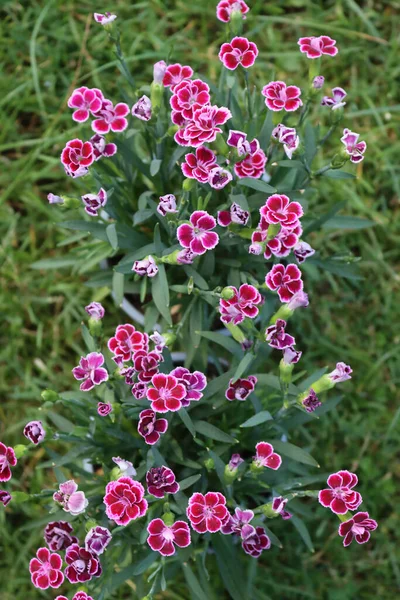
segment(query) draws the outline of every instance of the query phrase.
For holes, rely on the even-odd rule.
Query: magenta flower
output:
[[[64,165],[65,174],[70,177],[73,178],[78,178],[87,175],[89,171],[89,167],[79,167],[74,171],[70,166]]]
[[[299,136],[297,134],[296,129],[292,128],[285,128],[285,130],[280,134],[279,141],[283,144],[283,148],[285,153],[287,157],[291,160],[295,151],[298,149],[300,142]]]
[[[266,339],[271,347],[276,349],[283,350],[291,346],[295,345],[295,338],[285,332],[286,321],[282,319],[278,319],[275,324],[268,327],[265,333]]]
[[[93,598],[83,591],[79,591],[73,596],[72,600],[93,600]],[[67,600],[69,599],[64,596],[57,596],[55,600]]]
[[[179,113],[180,119],[190,121],[193,119],[194,111],[210,103],[209,85],[199,79],[194,80],[184,80],[174,87],[173,95],[170,100],[170,104],[174,113]],[[176,114],[171,118],[175,124],[176,118]]]
[[[347,104],[343,101],[347,94],[344,89],[339,87],[332,88],[332,96],[324,96],[321,102],[321,106],[329,106],[333,110],[339,109]]]
[[[272,268],[266,276],[265,282],[268,288],[274,291],[277,291],[281,302],[289,302],[294,295],[296,293],[302,290],[303,284],[301,277],[301,271],[296,265],[292,264],[285,266],[281,264],[276,264]]]
[[[254,529],[250,524],[242,528],[242,546],[245,552],[254,558],[258,558],[264,550],[269,549],[271,545],[271,542],[265,531],[263,527],[257,527]]]
[[[298,44],[300,47],[300,52],[306,54],[307,58],[314,59],[321,57],[323,54],[331,56],[335,56],[338,52],[338,49],[336,47],[336,41],[328,36],[323,36],[317,37],[312,36],[308,37],[303,37],[298,40]]]
[[[158,84],[162,84],[163,80],[167,67],[166,61],[162,60],[160,61],[159,61],[153,65],[153,79],[154,83]]]
[[[37,445],[42,442],[45,438],[46,433],[44,429],[41,421],[30,421],[24,428],[23,433],[26,438],[34,444]]]
[[[79,381],[83,380],[83,382],[80,386],[80,391],[89,391],[93,389],[95,385],[99,385],[108,380],[108,374],[105,368],[101,367],[104,363],[104,357],[101,353],[93,352],[84,357],[81,357],[79,365],[72,370],[75,379]]]
[[[4,508],[5,507],[8,505],[12,498],[11,494],[8,491],[0,489],[0,504],[3,504]]]
[[[98,212],[101,208],[105,206],[107,202],[107,192],[101,187],[97,194],[87,194],[81,197],[85,207],[85,211],[91,216],[98,216]]]
[[[263,88],[262,93],[265,98],[265,104],[270,110],[279,111],[283,110],[290,112],[296,111],[303,104],[300,98],[301,92],[300,88],[294,85],[288,86],[284,81],[272,81]]]
[[[105,137],[99,134],[94,134],[90,139],[90,143],[92,144],[93,150],[94,160],[96,161],[103,157],[107,158],[112,156],[116,154],[117,150],[117,146],[113,143],[106,143]]]
[[[74,480],[69,480],[59,485],[59,490],[53,494],[53,500],[61,504],[64,511],[69,513],[75,516],[84,512],[88,505],[88,501],[85,496],[84,492],[78,490],[78,486]]]
[[[208,182],[212,188],[217,189],[223,189],[233,178],[232,174],[228,170],[221,167],[214,167],[209,173]]]
[[[267,225],[267,228],[263,232],[265,236],[265,249],[264,256],[267,260],[273,255],[280,257],[288,256],[293,248],[295,248],[299,241],[299,236],[302,231],[300,225],[293,229],[286,228],[282,227],[276,236],[269,240],[266,239],[267,232],[270,225]],[[262,226],[266,225],[265,220],[262,218],[261,224]],[[254,232],[255,235],[258,232]]]
[[[303,207],[297,202],[291,202],[287,196],[282,194],[274,194],[268,198],[264,206],[260,207],[260,216],[269,224],[275,225],[278,224],[289,229],[293,229],[299,226],[299,220],[303,215]]]
[[[255,318],[259,312],[258,305],[262,304],[262,297],[259,291],[254,286],[247,284],[242,284],[238,290],[234,286],[229,286],[233,293],[232,298],[227,300],[220,298],[219,309],[221,316],[221,321],[225,323],[233,323],[236,325],[240,323],[246,318]]]
[[[272,505],[272,509],[281,516],[283,520],[287,520],[291,519],[292,515],[292,514],[285,510],[285,507],[288,501],[289,500],[282,498],[284,497],[275,497],[273,500]]]
[[[85,142],[79,139],[75,139],[68,141],[61,154],[61,162],[68,171],[76,175],[79,169],[89,167],[94,161],[93,147],[91,143],[87,141]]]
[[[208,250],[215,248],[220,240],[218,234],[212,231],[216,226],[215,218],[205,211],[194,211],[190,217],[190,223],[185,223],[179,226],[177,230],[177,237],[180,245],[186,248],[190,248],[191,251],[199,255],[203,254]]]
[[[107,12],[104,14],[98,13],[94,13],[94,20],[98,23],[102,24],[104,26],[113,22],[117,17],[117,15]]]
[[[207,384],[206,376],[201,371],[195,371],[192,373],[187,369],[183,367],[178,367],[169,373],[177,379],[178,383],[183,384],[186,390],[186,394],[182,401],[182,406],[185,407],[189,406],[190,402],[200,400],[203,396],[202,392],[205,388]]]
[[[167,213],[176,213],[178,212],[177,208],[176,199],[173,194],[167,194],[159,198],[159,203],[157,207],[157,212],[165,217]]]
[[[74,543],[77,543],[78,538],[72,535],[73,531],[73,527],[70,523],[63,521],[57,521],[53,522],[49,522],[46,526],[44,532],[44,539],[51,551],[56,552],[64,550]]]
[[[235,163],[234,167],[235,173],[238,178],[244,178],[248,177],[258,179],[263,175],[267,158],[263,150],[260,149],[254,153],[248,155],[241,161]]]
[[[364,160],[364,155],[367,145],[365,141],[358,142],[359,136],[360,134],[355,133],[347,128],[343,130],[343,135],[341,141],[345,147],[345,151],[350,157],[350,161],[354,163],[358,163]]]
[[[302,400],[302,404],[305,409],[308,413],[312,413],[318,408],[323,404],[319,401],[319,400],[315,392],[311,387],[307,396],[307,397]]]
[[[234,453],[229,461],[228,466],[231,471],[236,471],[238,468],[244,461],[238,453]]]
[[[147,444],[152,445],[158,442],[160,435],[166,432],[168,428],[168,421],[163,418],[157,419],[155,411],[149,409],[141,411],[139,415],[138,432],[144,439]]]
[[[91,303],[85,307],[85,310],[90,317],[95,320],[100,320],[104,317],[105,311],[104,307],[98,302],[93,302]]]
[[[68,107],[75,109],[72,116],[73,120],[79,122],[85,122],[89,117],[91,112],[92,116],[99,111],[102,105],[103,95],[101,91],[97,89],[90,89],[84,86],[74,90],[68,101]]]
[[[359,512],[350,519],[340,524],[338,531],[339,535],[344,538],[343,543],[345,547],[349,546],[354,538],[358,544],[362,544],[368,542],[370,538],[370,531],[373,531],[379,526],[375,520],[369,518],[368,512]]]
[[[245,16],[249,9],[248,5],[242,0],[221,0],[217,5],[216,12],[218,20],[226,23],[230,22],[233,12],[241,13],[243,19],[245,19]]]
[[[98,402],[97,408],[97,412],[99,416],[104,417],[108,416],[113,410],[113,407],[111,403]]]
[[[32,582],[35,587],[44,590],[50,588],[48,587],[56,588],[60,587],[64,580],[64,576],[61,570],[62,566],[62,559],[57,553],[51,553],[47,548],[43,547],[37,550],[36,557],[30,560],[29,567]]]
[[[255,43],[251,42],[246,37],[234,37],[231,42],[222,44],[219,54],[219,58],[226,68],[230,70],[235,70],[240,64],[245,68],[251,67],[254,63],[258,55],[258,49]]]
[[[180,251],[177,255],[177,263],[180,264],[192,264],[197,255],[188,248]]]
[[[0,482],[10,481],[12,475],[10,467],[17,465],[17,460],[14,451],[12,447],[7,447],[0,441]]]
[[[94,132],[100,134],[107,134],[110,130],[114,132],[123,132],[128,126],[128,122],[126,118],[130,111],[129,106],[125,103],[119,103],[114,106],[110,100],[104,100],[101,108],[96,115],[96,119],[92,121],[91,125]]]
[[[142,382],[135,382],[133,386],[131,390],[131,391],[133,395],[136,399],[141,399],[145,398],[147,393],[148,387],[146,383]]]
[[[236,400],[245,401],[250,394],[254,391],[257,380],[256,376],[248,376],[247,378],[239,379],[234,382],[233,383],[233,379],[230,380],[228,389],[226,390],[225,395],[226,398],[231,401]]]
[[[360,494],[352,489],[357,485],[358,479],[356,475],[346,470],[342,470],[329,476],[327,482],[330,489],[324,489],[319,492],[318,500],[325,507],[329,507],[335,514],[346,514],[346,512],[356,510],[362,502],[362,498]]]
[[[133,358],[133,363],[135,371],[138,372],[138,376],[140,381],[147,384],[151,380],[154,375],[158,373],[160,363],[163,359],[162,355],[155,351],[148,352],[144,350],[139,350],[134,353]]]
[[[157,276],[159,269],[155,260],[153,256],[149,255],[142,260],[138,260],[133,263],[132,270],[136,273],[141,276],[147,276],[151,278]]]
[[[147,528],[149,535],[147,539],[147,542],[152,550],[158,552],[163,556],[172,556],[175,552],[174,544],[179,547],[184,548],[190,545],[191,540],[189,527],[187,523],[183,521],[176,521],[173,525],[167,526],[162,519],[156,518],[151,521]]]
[[[86,551],[91,553],[97,556],[102,554],[112,539],[112,535],[110,531],[106,528],[99,526],[95,526],[89,530],[85,538],[85,547]]]
[[[144,488],[140,482],[134,480],[129,477],[122,477],[115,481],[109,482],[106,487],[106,493],[103,500],[106,507],[106,513],[109,519],[114,520],[119,525],[127,525],[130,521],[135,520],[145,515],[147,511],[148,504],[144,497],[145,492]]]
[[[195,150],[195,154],[191,153],[185,155],[185,162],[181,164],[182,173],[188,178],[195,179],[201,183],[206,183],[209,179],[209,173],[213,168],[217,167],[216,156],[210,149],[204,146],[200,146]]]
[[[207,532],[214,533],[218,532],[229,518],[229,513],[226,507],[226,499],[220,492],[208,492],[204,495],[200,493],[195,493],[189,498],[189,502],[187,510],[187,515],[194,530],[199,533],[203,533]]]
[[[163,79],[163,85],[166,87],[170,87],[173,92],[175,87],[180,83],[185,80],[191,79],[193,73],[193,69],[189,66],[183,66],[178,63],[170,65],[166,68]]]
[[[325,80],[324,76],[320,75],[318,76],[316,76],[313,80],[313,88],[316,89],[320,89],[323,87]]]
[[[221,529],[221,532],[226,535],[233,534],[241,535],[243,527],[249,524],[254,517],[254,512],[251,510],[243,510],[236,506],[234,515],[230,515],[228,520],[224,524]]]
[[[131,111],[133,116],[141,120],[146,121],[150,121],[152,114],[152,107],[150,98],[145,95],[143,95],[133,106]]]
[[[226,142],[228,146],[236,147],[239,156],[244,156],[249,154],[253,155],[261,148],[257,139],[253,139],[250,143],[247,139],[247,134],[243,132],[236,130],[230,130],[228,138]]]
[[[238,224],[243,226],[246,225],[249,219],[250,215],[249,211],[243,210],[238,203],[233,203],[231,206],[229,211],[219,211],[217,217],[218,225],[225,227],[229,226],[232,223]]]
[[[201,146],[205,143],[210,143],[215,141],[217,134],[222,132],[221,125],[225,124],[232,116],[231,111],[225,107],[212,106],[208,105],[195,110],[193,115],[193,119],[184,129],[182,133],[187,145],[195,147]]]
[[[352,371],[351,367],[342,362],[336,363],[336,369],[327,375],[335,384],[343,382],[347,380],[351,379],[351,375]]]
[[[184,385],[178,382],[178,379],[172,375],[167,375],[162,373],[158,373],[152,377],[151,383],[153,387],[149,388],[147,391],[147,397],[150,402],[151,400],[151,407],[154,411],[164,413],[170,411],[174,412],[179,410],[182,406],[182,399],[184,399],[186,395],[186,389]]]
[[[281,466],[282,460],[281,456],[274,452],[273,446],[269,443],[265,442],[259,442],[256,446],[256,455],[253,460],[254,460],[254,464],[258,467],[265,467],[270,468],[276,471]]]
[[[164,498],[165,494],[174,494],[178,492],[180,488],[179,483],[176,482],[175,475],[172,470],[164,466],[160,467],[155,467],[149,470],[146,475],[146,480],[148,493],[157,498]]]
[[[315,254],[315,251],[307,242],[301,241],[295,245],[293,252],[296,259],[299,264],[302,264],[306,259]]]
[[[145,349],[147,346],[147,338],[144,334],[136,330],[134,326],[130,324],[125,324],[117,326],[115,334],[108,342],[108,348],[116,357],[120,357],[125,362],[130,360],[134,352],[138,350]]]
[[[77,543],[78,544],[73,544],[67,548],[65,556],[65,561],[68,565],[64,572],[66,577],[70,583],[83,583],[89,581],[94,577],[99,577],[102,572],[101,564],[97,556],[93,553],[88,551]]]
[[[289,347],[284,349],[283,352],[283,361],[286,365],[295,364],[299,361],[302,355],[302,352],[295,349],[293,345]]]

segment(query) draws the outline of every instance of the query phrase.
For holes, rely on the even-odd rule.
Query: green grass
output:
[[[378,597],[391,600],[400,586],[400,569],[398,565],[399,519],[395,494],[400,470],[395,455],[400,442],[398,401],[400,324],[399,289],[400,276],[399,141],[397,134],[400,126],[398,2],[295,0],[275,3],[254,0],[246,34],[259,44],[260,55],[252,76],[258,85],[283,77],[301,85],[305,67],[296,45],[299,35],[327,33],[338,40],[339,58],[324,63],[327,90],[337,84],[349,91],[345,125],[362,134],[368,145],[366,160],[358,168],[356,182],[325,180],[313,207],[317,213],[339,201],[346,201],[346,213],[374,220],[376,227],[358,231],[325,231],[314,236],[314,245],[326,256],[354,255],[361,258],[360,267],[363,279],[355,282],[329,275],[322,286],[309,267],[306,275],[313,302],[301,321],[306,367],[315,368],[343,360],[353,365],[354,377],[337,409],[299,433],[325,472],[343,468],[357,470],[366,507],[380,525],[369,546],[343,549],[336,534],[336,518],[313,503],[302,504],[316,550],[310,555],[290,523],[278,522],[274,532],[284,541],[284,550],[271,552],[258,568],[258,597],[265,599],[298,598],[341,600]],[[0,216],[1,312],[2,318],[0,354],[0,439],[12,444],[19,443],[23,424],[37,414],[41,390],[46,386],[61,388],[71,384],[70,372],[79,351],[79,325],[85,303],[98,298],[85,284],[85,275],[72,274],[68,267],[43,272],[29,268],[34,261],[51,257],[61,258],[78,245],[56,226],[62,215],[46,202],[46,193],[71,191],[76,184],[66,180],[59,164],[59,152],[76,130],[65,103],[72,88],[84,84],[101,87],[114,100],[130,96],[104,33],[92,20],[93,1],[2,2],[0,54],[2,63],[0,111]],[[152,63],[166,57],[193,65],[196,71],[215,79],[219,72],[217,52],[225,31],[214,19],[215,0],[193,3],[156,0],[138,2],[98,0],[94,9],[117,11],[126,59],[139,85],[150,80]],[[24,506],[0,512],[0,600],[19,600],[33,595],[25,566],[38,543],[38,534],[29,521],[42,515]],[[43,453],[39,448],[25,465],[20,478],[21,489],[39,492],[48,475],[35,468]],[[123,317],[106,296],[106,326],[110,332]],[[176,583],[162,598],[189,598]],[[55,594],[41,593],[37,597],[52,598]]]

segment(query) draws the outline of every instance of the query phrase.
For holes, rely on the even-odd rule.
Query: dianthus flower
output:
[[[231,457],[228,464],[228,467],[230,471],[234,471],[238,469],[238,468],[244,461],[238,453],[234,453]]]
[[[182,406],[185,407],[189,406],[190,402],[200,400],[203,396],[202,392],[205,388],[207,384],[207,380],[205,375],[199,371],[190,372],[186,367],[177,367],[169,374],[175,377],[179,383],[184,385],[186,389],[186,394],[182,401]]]
[[[258,179],[263,175],[267,158],[263,150],[259,149],[254,154],[249,154],[241,161],[235,163],[234,167],[235,173],[238,178],[246,178],[246,177]]]
[[[70,523],[63,521],[57,521],[53,522],[49,522],[46,526],[44,532],[44,539],[51,551],[56,552],[64,550],[74,543],[78,543],[78,538],[72,535],[73,531],[73,527]]]
[[[208,182],[212,188],[217,189],[222,189],[233,179],[232,175],[228,170],[221,167],[214,167],[209,173]]]
[[[177,257],[177,263],[180,264],[192,264],[197,255],[188,248],[186,248],[178,252]]]
[[[113,22],[117,17],[118,16],[109,12],[104,13],[106,14],[96,13],[94,13],[94,18],[96,22],[101,24],[104,26]]]
[[[146,335],[136,330],[134,326],[130,324],[118,325],[114,336],[108,342],[108,349],[117,357],[121,357],[124,362],[129,361],[131,358],[133,353],[138,350],[147,348],[147,340]]]
[[[257,527],[254,529],[250,524],[242,528],[242,546],[245,552],[251,556],[255,558],[259,557],[263,551],[270,548],[271,542],[265,531],[264,527]]]
[[[241,535],[243,527],[249,524],[254,517],[254,512],[251,510],[243,510],[236,506],[234,515],[230,515],[229,518],[221,528],[221,532],[226,535],[232,534]]]
[[[284,499],[283,497],[276,497],[273,499],[272,506],[272,510],[273,510],[281,516],[283,520],[287,520],[291,519],[292,515],[292,514],[285,510],[285,507],[288,501],[288,499]]]
[[[172,194],[167,194],[159,198],[159,203],[157,207],[157,212],[163,216],[166,216],[167,213],[178,213],[176,202],[176,197]]]
[[[315,251],[308,243],[303,241],[299,241],[294,247],[293,252],[296,259],[299,264],[302,264],[306,259],[315,254]]]
[[[106,528],[97,525],[89,530],[85,538],[85,549],[89,552],[98,556],[102,554],[112,539],[112,535],[110,531]]]
[[[185,162],[181,164],[182,173],[188,178],[195,179],[201,183],[208,183],[210,171],[217,166],[216,159],[216,155],[208,148],[204,146],[199,146],[195,151],[195,153],[190,153],[185,155]]]
[[[12,447],[8,447],[4,444],[0,442],[0,482],[10,481],[12,475],[10,467],[17,465],[17,460],[14,451]]]
[[[183,66],[178,63],[170,65],[166,68],[163,79],[163,85],[166,87],[170,87],[173,92],[175,88],[179,83],[185,80],[191,79],[193,73],[193,69],[189,66]]]
[[[236,325],[240,323],[246,318],[255,318],[259,312],[258,305],[262,303],[262,297],[259,291],[254,286],[247,284],[242,284],[238,290],[234,286],[230,286],[228,289],[232,290],[232,297],[226,301],[224,298],[220,298],[219,309],[221,316],[221,321],[225,323],[232,323]]]
[[[51,553],[47,548],[43,547],[37,550],[36,557],[30,560],[29,567],[32,582],[35,587],[44,590],[50,588],[48,587],[56,588],[60,587],[64,580],[64,576],[61,570],[62,566],[62,558],[56,553]]]
[[[347,94],[344,89],[339,87],[332,88],[332,96],[324,96],[321,102],[321,106],[329,106],[333,110],[339,109],[346,105],[346,102],[344,102],[344,98],[348,95]]]
[[[75,379],[79,381],[83,380],[83,382],[80,386],[80,391],[89,391],[93,389],[95,385],[99,385],[108,380],[108,374],[105,368],[101,367],[104,363],[104,357],[101,353],[93,352],[84,357],[81,357],[79,365],[72,370]]]
[[[258,49],[255,43],[251,42],[246,37],[234,37],[231,42],[222,44],[219,54],[219,58],[226,68],[230,70],[235,70],[240,64],[245,68],[251,67],[254,63],[258,55]]]
[[[276,236],[269,240],[267,238],[268,225],[266,229],[263,232],[265,236],[265,249],[264,256],[267,260],[273,255],[280,257],[285,257],[290,254],[291,250],[295,248],[299,241],[299,236],[302,232],[300,224],[293,229],[284,227],[280,229]],[[262,219],[261,225],[264,226],[266,220]],[[255,238],[257,231],[253,234]]]
[[[97,302],[94,301],[85,307],[86,312],[92,319],[96,320],[100,320],[104,317],[105,313],[105,310],[101,303]]]
[[[83,142],[81,139],[74,139],[67,142],[67,143],[61,154],[61,162],[68,171],[76,176],[78,172],[81,168],[85,169],[91,165],[94,161],[93,147],[90,141]]]
[[[355,133],[347,128],[343,130],[343,135],[341,141],[345,147],[345,151],[350,157],[350,161],[354,163],[358,163],[364,160],[364,155],[367,145],[365,141],[358,142],[360,134]]]
[[[162,61],[159,61],[153,65],[153,79],[154,83],[158,84],[162,84],[165,73],[167,68],[167,64],[164,60],[160,60]]]
[[[284,349],[283,352],[283,362],[287,365],[296,364],[300,359],[302,355],[302,351],[296,351],[295,347],[294,346],[290,346],[290,347]],[[311,412],[313,411],[309,411],[307,412]]]
[[[194,211],[190,217],[190,223],[185,223],[179,226],[177,230],[177,237],[180,244],[185,248],[190,248],[190,250],[196,254],[203,254],[208,250],[215,248],[220,240],[218,234],[212,231],[216,226],[215,218],[205,211]]]
[[[117,465],[120,471],[123,476],[133,477],[136,476],[136,471],[134,467],[133,466],[132,462],[129,461],[120,457],[112,457],[113,462]]]
[[[313,36],[300,38],[298,41],[298,45],[300,46],[300,52],[306,54],[307,58],[314,59],[321,57],[323,54],[331,56],[335,56],[338,52],[338,49],[336,47],[336,41],[329,37],[330,36],[324,36],[315,37]]]
[[[351,367],[342,362],[337,362],[335,370],[328,374],[328,377],[336,384],[351,379],[351,375],[352,371]]]
[[[131,114],[135,117],[141,120],[146,121],[150,121],[152,114],[152,107],[150,98],[144,95],[132,106]]]
[[[245,19],[245,16],[250,9],[246,3],[242,0],[220,0],[217,6],[216,10],[217,18],[221,21],[227,23],[231,20],[233,12],[241,13],[243,19]]]
[[[249,211],[242,209],[240,205],[234,202],[231,206],[229,211],[219,211],[217,217],[217,221],[220,226],[226,227],[233,223],[245,226],[249,219],[250,215]]]
[[[264,442],[259,442],[256,446],[256,455],[253,460],[256,467],[267,467],[276,470],[281,466],[282,460],[281,456],[274,452],[274,448],[270,443]]]
[[[248,154],[254,154],[261,148],[257,139],[250,141],[247,140],[247,134],[243,132],[236,130],[230,130],[228,138],[226,142],[229,146],[237,148],[237,152],[239,156],[244,156]]]
[[[260,216],[269,224],[276,225],[278,224],[289,229],[293,229],[299,225],[299,220],[303,215],[303,207],[297,202],[291,202],[287,196],[283,194],[274,194],[266,200],[265,205],[260,208]]]
[[[153,256],[149,255],[142,260],[138,260],[133,263],[132,270],[136,273],[141,276],[155,277],[158,273],[159,269],[155,260]]]
[[[297,133],[295,128],[286,128],[280,133],[279,140],[281,144],[282,142],[284,151],[287,157],[291,160],[295,151],[298,149],[300,143],[300,139]]]
[[[233,379],[230,380],[229,385],[225,393],[225,397],[232,402],[234,400],[245,401],[247,398],[253,391],[257,382],[257,378],[251,375],[246,378],[239,379],[234,382],[233,383]]]
[[[34,444],[36,445],[42,442],[45,438],[46,433],[44,429],[41,421],[31,421],[25,426],[23,432],[25,437]]]
[[[148,493],[157,498],[163,498],[167,494],[174,494],[178,492],[180,488],[179,483],[176,482],[175,475],[172,470],[164,466],[160,467],[155,467],[149,470],[146,475],[146,480]]]
[[[149,409],[141,411],[139,415],[138,432],[144,439],[147,444],[152,445],[158,442],[160,435],[166,432],[168,428],[168,421],[163,418],[157,419],[155,411]]]
[[[92,145],[93,149],[94,160],[96,161],[103,157],[107,158],[112,156],[116,154],[117,150],[116,144],[112,143],[106,143],[105,137],[99,134],[94,134],[89,140]]]
[[[93,600],[93,598],[83,591],[79,591],[73,596],[72,600]],[[64,596],[57,596],[55,600],[67,600],[69,599]]]
[[[117,480],[109,482],[106,487],[106,493],[103,500],[106,507],[106,513],[109,519],[114,520],[119,525],[127,525],[130,521],[135,520],[145,515],[147,511],[148,504],[144,497],[145,491],[141,483],[128,477],[122,477]]]
[[[83,583],[89,581],[94,577],[99,577],[102,572],[101,564],[98,558],[94,553],[87,551],[84,547],[80,547],[79,544],[73,544],[67,548],[65,556],[65,561],[68,565],[64,572],[66,577],[70,583]]]
[[[150,402],[151,400],[151,408],[155,411],[163,413],[170,411],[178,411],[182,406],[182,399],[184,399],[186,395],[186,389],[184,385],[178,382],[178,379],[172,375],[167,375],[162,373],[158,373],[152,377],[151,383],[153,387],[149,388],[147,391],[147,397]]]
[[[210,90],[208,84],[199,79],[194,80],[184,80],[174,87],[173,94],[170,100],[170,104],[174,112],[179,113],[183,119],[191,121],[193,118],[194,111],[210,103]]]
[[[187,510],[187,515],[194,530],[199,533],[203,533],[207,532],[214,533],[220,531],[223,525],[229,518],[229,513],[226,504],[226,499],[220,492],[208,492],[204,495],[200,493],[195,493],[189,498],[189,502]]]
[[[59,485],[59,490],[53,494],[53,500],[61,505],[64,511],[69,513],[74,516],[83,513],[88,505],[88,502],[83,491],[78,491],[78,486],[74,480],[69,480]]]
[[[301,271],[296,265],[292,264],[285,266],[281,264],[276,264],[272,268],[266,276],[265,282],[268,288],[274,291],[277,291],[281,302],[289,302],[290,300],[295,294],[303,289],[303,283],[301,277]]]
[[[85,122],[89,117],[91,112],[92,116],[99,111],[102,105],[103,95],[99,89],[90,89],[84,86],[75,89],[68,100],[68,107],[75,109],[72,116],[73,120],[80,122]]]
[[[368,512],[359,512],[350,519],[340,524],[338,531],[339,535],[344,538],[343,543],[345,547],[349,546],[354,538],[358,544],[362,544],[368,542],[370,538],[370,531],[374,530],[379,526],[375,520],[369,518]]]
[[[189,527],[187,523],[183,521],[177,521],[171,525],[166,525],[162,519],[156,518],[151,521],[147,528],[149,535],[147,539],[147,542],[152,550],[158,552],[163,556],[171,556],[176,553],[174,545],[183,548],[189,546],[191,541]]]
[[[12,498],[11,494],[8,491],[0,489],[0,503],[5,507],[8,505]]]
[[[128,126],[128,122],[126,118],[130,111],[129,106],[125,103],[119,103],[114,106],[110,100],[104,100],[100,109],[96,114],[96,118],[91,122],[92,129],[99,134],[107,134],[110,130],[114,132],[123,132]]]
[[[289,112],[296,111],[303,104],[300,98],[301,90],[296,86],[292,85],[288,86],[284,81],[272,81],[263,88],[262,93],[265,98],[265,103],[268,108],[273,111],[280,111],[284,109]]]
[[[158,373],[160,363],[163,359],[161,355],[158,352],[154,351],[147,352],[146,350],[137,350],[134,354],[132,359],[135,371],[138,372],[139,380],[147,384],[157,372]]]
[[[278,319],[275,323],[267,328],[265,334],[270,347],[282,350],[296,344],[295,343],[295,338],[285,332],[286,321],[282,319]]]
[[[315,392],[311,387],[307,396],[307,397],[302,400],[302,404],[306,411],[310,413],[314,412],[314,411],[322,405]]]
[[[99,416],[104,417],[108,416],[113,410],[113,407],[111,403],[103,402],[98,402],[97,408],[97,412]]]
[[[107,201],[107,192],[101,187],[97,194],[86,194],[81,197],[84,205],[86,213],[92,216],[98,216],[98,211],[106,205]]]
[[[225,124],[232,116],[231,112],[228,108],[208,105],[195,110],[193,115],[193,119],[184,129],[182,133],[183,136],[189,146],[198,147],[206,143],[210,143],[215,141],[217,134],[222,132],[221,125]]]
[[[325,507],[329,507],[335,514],[345,514],[349,511],[356,510],[362,502],[362,498],[359,492],[352,490],[357,485],[358,481],[357,475],[346,470],[342,470],[329,476],[327,482],[329,489],[324,489],[319,492],[318,500]]]

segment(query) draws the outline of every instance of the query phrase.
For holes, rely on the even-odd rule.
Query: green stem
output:
[[[333,133],[337,127],[338,124],[336,123],[332,125],[331,125],[324,137],[318,142],[318,146],[321,146],[325,144],[325,143],[330,137]]]
[[[116,54],[121,66],[122,71],[124,74],[127,80],[132,87],[135,87],[134,80],[126,63],[123,54],[120,42],[120,36],[118,33],[118,37],[114,39],[115,44],[115,48]]]
[[[300,116],[299,120],[296,126],[296,128],[300,127],[304,121],[306,117],[309,110],[310,105],[311,101],[309,97],[304,105],[302,110]]]
[[[252,119],[252,115],[251,96],[249,82],[249,77],[248,72],[246,69],[244,72],[246,88],[246,91],[248,106],[249,119],[251,120]]]
[[[331,163],[329,163],[329,164],[323,167],[311,175],[314,177],[317,177],[322,175],[323,174],[327,171],[331,169],[332,167]]]

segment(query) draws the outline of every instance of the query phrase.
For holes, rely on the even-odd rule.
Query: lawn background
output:
[[[374,220],[376,227],[354,231],[324,231],[316,235],[312,243],[327,255],[360,257],[361,280],[349,281],[328,273],[324,280],[307,281],[313,300],[302,325],[306,335],[303,367],[313,369],[342,360],[351,364],[355,373],[338,408],[300,432],[302,444],[316,456],[324,472],[346,468],[357,471],[366,508],[380,524],[369,545],[343,549],[336,533],[337,523],[333,515],[312,503],[304,503],[304,511],[316,551],[310,554],[290,523],[274,523],[274,529],[284,543],[283,551],[273,550],[258,565],[258,598],[304,598],[338,600],[379,597],[394,598],[400,587],[398,536],[400,409],[398,404],[400,321],[399,289],[400,273],[399,143],[400,106],[399,83],[399,2],[309,1],[295,0],[280,2],[252,2],[245,34],[259,44],[260,54],[252,75],[259,86],[280,77],[301,85],[306,75],[307,61],[298,53],[297,40],[301,35],[330,35],[338,40],[339,57],[324,62],[326,91],[338,84],[349,92],[345,125],[362,134],[368,145],[365,161],[358,166],[356,182],[325,180],[319,189],[321,210],[346,200],[346,213]],[[0,7],[1,50],[0,147],[1,314],[0,375],[0,439],[10,445],[20,443],[23,424],[36,417],[42,389],[71,387],[71,369],[81,348],[79,326],[85,304],[93,299],[103,300],[107,310],[106,327],[109,332],[126,319],[104,290],[94,298],[92,289],[85,286],[86,273],[71,272],[71,267],[35,271],[30,264],[45,258],[62,258],[80,243],[65,243],[66,235],[56,224],[63,218],[57,208],[48,206],[45,195],[73,190],[75,183],[66,179],[58,161],[61,148],[77,131],[65,102],[73,88],[84,84],[99,87],[115,102],[122,98],[117,89],[128,90],[116,66],[106,34],[92,19],[92,12],[116,11],[126,58],[140,85],[150,81],[153,62],[169,58],[192,65],[197,73],[216,78],[221,67],[216,55],[225,35],[224,26],[215,20],[215,0],[196,2],[151,0],[142,2],[26,1],[3,0]],[[30,526],[30,520],[44,515],[31,504],[0,510],[0,599],[53,598],[55,594],[32,590],[26,565],[38,545],[41,530]],[[39,447],[19,471],[19,489],[34,492],[46,485],[48,473],[36,468],[45,452]],[[158,598],[191,598],[180,579]],[[134,598],[128,587],[115,597]]]

